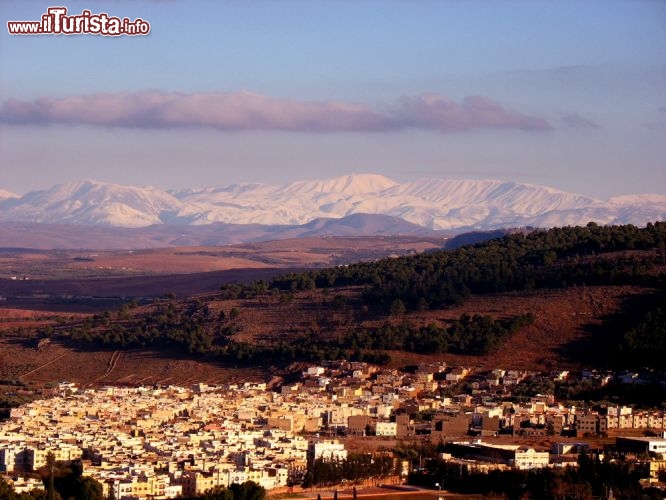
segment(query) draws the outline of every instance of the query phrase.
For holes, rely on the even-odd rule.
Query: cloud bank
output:
[[[11,99],[4,102],[0,108],[0,123],[15,125],[40,125],[63,124],[152,129],[187,128],[203,127],[229,131],[270,130],[308,132],[377,132],[412,129],[446,132],[482,129],[515,129],[529,131],[544,131],[553,129],[547,120],[509,110],[487,97],[471,96],[457,102],[435,94],[424,94],[413,97],[402,97],[393,105],[381,110],[375,110],[363,104],[334,101],[304,101],[279,99],[248,92],[169,93],[158,91],[104,93],[58,98],[40,98],[29,101]]]

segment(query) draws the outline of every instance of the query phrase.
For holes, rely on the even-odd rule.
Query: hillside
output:
[[[408,313],[400,319],[376,318],[358,321],[359,328],[379,328],[388,323],[400,325],[403,321],[424,325],[431,323],[445,325],[465,314],[478,314],[501,318],[511,317],[517,314],[532,313],[536,318],[533,324],[513,334],[497,349],[482,355],[446,353],[427,354],[390,350],[388,366],[399,367],[430,361],[443,360],[450,364],[489,369],[497,367],[534,370],[575,369],[599,365],[586,357],[594,349],[578,347],[589,340],[593,328],[604,324],[604,318],[624,310],[628,298],[642,299],[651,291],[640,287],[580,287],[573,290],[551,290],[520,292],[473,297],[463,306],[437,311]],[[262,363],[222,362],[216,355],[187,352],[187,348],[178,344],[124,347],[66,340],[56,340],[38,347],[38,340],[47,332],[49,323],[59,333],[81,328],[86,322],[69,314],[58,319],[52,312],[23,312],[23,316],[0,320],[4,332],[0,339],[0,377],[41,383],[62,380],[84,383],[176,383],[185,384],[201,381],[214,383],[242,377],[260,377],[266,379],[283,371],[290,362],[277,358]],[[281,340],[298,339],[311,330],[327,340],[345,334],[349,321],[357,321],[351,312],[336,310],[332,303],[334,298],[319,292],[298,292],[291,301],[283,302],[254,299],[224,300],[202,297],[214,311],[229,314],[235,307],[240,313],[233,323],[239,327],[235,340],[262,344]],[[111,312],[110,324],[129,325],[129,319],[119,319]],[[145,315],[146,307],[129,310],[130,315]],[[27,334],[30,327],[42,334]],[[344,294],[351,299],[354,292],[350,290]],[[20,326],[24,332],[15,333]]]
[[[150,305],[128,304],[117,310],[68,321],[56,320],[49,326],[5,333],[1,351],[7,372],[37,380],[59,378],[133,382],[160,378],[187,379],[192,375],[184,367],[198,366],[197,372],[220,378],[227,368],[246,367],[272,374],[293,362],[345,357],[399,366],[437,359],[469,366],[542,369],[600,366],[623,368],[659,363],[666,351],[663,336],[649,336],[662,314],[666,271],[666,223],[656,223],[640,229],[633,226],[565,228],[513,235],[467,247],[291,275],[248,285],[227,285],[219,292],[183,299],[158,301]],[[51,343],[37,351],[44,364],[34,361],[37,340],[50,339]]]

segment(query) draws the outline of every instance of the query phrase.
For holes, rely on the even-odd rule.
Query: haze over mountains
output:
[[[177,246],[215,246],[300,238],[337,236],[342,237],[400,235],[426,237],[443,235],[395,217],[373,214],[354,214],[340,219],[328,219],[320,218],[303,225],[275,225],[214,223],[194,226],[162,224],[139,228],[132,228],[105,226],[93,226],[77,224],[49,224],[22,222],[0,222],[0,248],[73,249],[103,249],[107,250],[159,248]]]
[[[391,217],[382,219],[375,231],[381,233],[388,224],[388,232],[417,230],[412,224],[430,230],[462,231],[495,229],[500,227],[581,225],[591,221],[603,224],[645,223],[666,218],[666,195],[630,195],[600,200],[543,186],[493,180],[459,180],[423,179],[401,184],[380,175],[358,174],[328,180],[294,182],[282,185],[244,184],[166,191],[151,187],[133,187],[87,180],[58,185],[47,190],[30,192],[21,197],[4,190],[0,191],[0,221],[130,228],[140,228],[153,225],[202,226],[217,223],[240,225],[299,226],[310,223],[320,228],[332,224],[331,220],[358,214],[377,214]],[[342,226],[366,225],[372,217],[361,220],[357,217]],[[399,224],[395,217],[411,224]]]

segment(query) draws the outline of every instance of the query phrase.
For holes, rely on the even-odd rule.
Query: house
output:
[[[308,458],[308,461],[315,460],[319,458],[326,460],[343,460],[347,458],[347,451],[343,443],[341,443],[337,440],[326,440],[324,441],[314,441],[309,443],[307,454]]]
[[[395,437],[397,434],[397,422],[376,422],[376,436],[382,436]]]

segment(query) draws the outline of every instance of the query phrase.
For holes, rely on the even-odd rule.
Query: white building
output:
[[[376,427],[376,436],[384,436],[395,437],[397,434],[397,422],[377,422]]]
[[[327,440],[325,441],[310,442],[308,449],[308,460],[315,460],[321,458],[325,460],[343,460],[347,458],[347,451],[344,446],[344,444],[336,440]]]
[[[514,465],[517,469],[530,469],[547,467],[549,464],[549,452],[540,452],[530,448],[520,448],[515,450]]]

